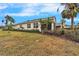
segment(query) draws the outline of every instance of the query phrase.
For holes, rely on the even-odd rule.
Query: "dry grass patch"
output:
[[[73,42],[68,40],[53,36],[45,35],[34,33],[20,32],[16,32],[16,31],[8,33],[9,32],[4,31],[0,31],[0,55],[33,55],[37,56],[38,55],[79,55],[79,43]]]

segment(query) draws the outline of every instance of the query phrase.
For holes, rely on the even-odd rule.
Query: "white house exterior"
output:
[[[23,30],[39,30],[41,32],[42,31],[41,27],[42,29],[41,21],[40,23],[39,19],[34,20],[30,21],[17,24],[16,24],[12,27],[15,29],[20,29],[20,27],[23,27]],[[49,29],[53,31],[54,29],[55,21],[55,17],[49,17],[52,21],[51,25],[51,29]],[[41,20],[47,20],[49,18],[41,18]]]

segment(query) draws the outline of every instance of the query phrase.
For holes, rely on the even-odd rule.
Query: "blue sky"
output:
[[[16,23],[20,23],[25,21],[30,20],[41,18],[47,18],[45,17],[55,16],[56,18],[57,23],[60,23],[61,19],[62,19],[61,14],[61,13],[64,8],[64,6],[63,6],[59,3],[0,3],[0,25],[2,25],[1,21],[6,18],[3,18],[6,16],[4,15],[9,15],[13,17],[15,19]],[[74,21],[74,22],[76,25],[79,21],[79,16],[78,18],[79,15],[79,14],[78,14]],[[70,20],[68,20],[64,19],[66,20],[66,24],[70,24]],[[57,10],[59,7],[59,12],[57,12]]]

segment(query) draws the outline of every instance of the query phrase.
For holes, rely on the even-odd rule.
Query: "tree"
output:
[[[61,26],[62,30],[61,28],[61,34],[64,34],[65,31],[64,30],[65,22],[64,17],[61,21]]]
[[[71,20],[71,29],[74,30],[74,19],[77,15],[78,11],[79,13],[79,9],[77,5],[78,4],[72,3],[65,3],[65,7],[67,7],[61,12],[62,18],[72,19]]]
[[[15,21],[11,16],[7,15],[5,17],[5,24],[8,30],[11,30],[12,29],[12,25],[16,22]]]

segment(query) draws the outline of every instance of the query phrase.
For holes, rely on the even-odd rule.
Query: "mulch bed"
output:
[[[62,38],[72,41],[74,41],[79,43],[79,39],[71,35],[67,34],[62,34],[59,32],[53,32],[49,31],[45,31],[41,34],[48,35],[52,35]]]

